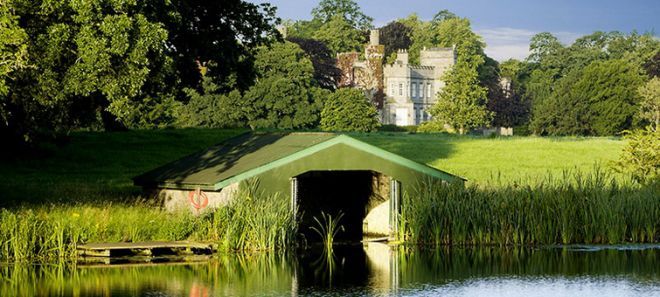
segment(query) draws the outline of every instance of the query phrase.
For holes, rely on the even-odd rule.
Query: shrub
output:
[[[330,95],[321,113],[321,129],[325,131],[350,131],[369,132],[374,131],[380,127],[379,116],[375,107],[370,103],[362,90],[350,88],[343,88]]]
[[[626,136],[628,143],[624,148],[619,161],[615,163],[615,167],[618,171],[631,174],[634,179],[642,183],[647,183],[651,181],[656,180],[660,177],[660,131],[652,129],[650,126],[643,130],[638,130],[631,132],[627,132]]]

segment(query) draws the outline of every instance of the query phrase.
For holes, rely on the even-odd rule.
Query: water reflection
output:
[[[320,251],[310,251],[294,256],[270,254],[236,255],[221,255],[211,261],[196,263],[178,264],[104,266],[0,266],[0,296],[188,296],[192,297],[257,295],[262,296],[291,296],[396,295],[423,296],[551,296],[571,295],[592,296],[660,296],[660,245],[624,247],[518,248],[444,248],[431,250],[400,247],[394,248],[378,243],[371,243],[367,246],[338,246],[330,256]]]

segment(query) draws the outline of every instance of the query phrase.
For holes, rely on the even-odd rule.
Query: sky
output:
[[[365,14],[374,18],[374,26],[380,27],[396,19],[405,17],[412,13],[417,13],[422,19],[430,20],[437,11],[447,9],[462,17],[469,18],[476,33],[482,36],[487,45],[486,54],[495,59],[501,61],[511,58],[524,59],[528,53],[529,39],[535,34],[541,32],[551,32],[563,42],[569,44],[577,38],[595,31],[619,31],[628,33],[634,30],[641,33],[650,32],[657,36],[660,29],[660,0],[548,0],[544,1],[532,0],[462,0],[395,0],[359,0],[357,2]],[[255,3],[269,2],[278,8],[278,16],[284,19],[311,19],[311,10],[318,4],[319,0],[246,0]]]

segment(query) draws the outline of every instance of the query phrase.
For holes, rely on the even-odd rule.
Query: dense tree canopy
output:
[[[313,38],[314,38],[323,42],[332,50],[334,54],[345,52],[350,52],[355,51],[360,52],[366,40],[365,35],[360,31],[351,26],[342,16],[338,15],[332,17],[329,21],[325,23],[314,33]]]
[[[412,45],[411,36],[412,32],[412,28],[409,27],[400,22],[395,21],[387,24],[379,29],[380,33],[380,44],[384,45],[384,54],[387,59],[386,63],[393,63],[397,50],[402,49],[406,50]]]
[[[372,28],[372,24],[373,19],[362,12],[358,4],[352,0],[321,0],[317,7],[312,10],[312,15],[314,19],[324,23],[330,22],[334,17],[339,16],[346,21],[353,28],[364,31]]]
[[[182,0],[178,1],[138,1],[144,13],[152,20],[161,23],[168,34],[166,49],[169,57],[173,58],[177,78],[181,80],[182,87],[198,87],[201,80],[199,65],[207,65],[217,84],[227,83],[226,88],[237,87],[244,90],[251,85],[254,73],[251,66],[253,50],[258,46],[268,43],[273,37],[278,35],[274,27],[279,21],[275,16],[275,8],[269,4],[254,4],[240,0],[207,1],[201,0]]]
[[[630,129],[633,124],[633,118],[637,111],[638,94],[637,89],[644,82],[639,67],[625,60],[617,59],[616,60],[598,61],[592,63],[580,71],[571,72],[566,78],[559,81],[557,88],[553,93],[553,97],[540,104],[536,111],[536,116],[532,122],[534,130],[554,135],[614,135],[626,129]]]
[[[286,40],[296,44],[305,52],[307,56],[312,62],[314,69],[314,78],[321,87],[329,90],[333,90],[337,88],[337,85],[341,75],[341,71],[337,68],[334,56],[331,50],[322,42],[317,40],[292,37]]]
[[[257,81],[243,96],[242,108],[248,124],[252,129],[263,128],[296,129],[313,127],[318,124],[320,111],[327,91],[319,88],[313,78],[314,70],[312,62],[306,57],[306,53],[295,43],[286,42],[274,44],[270,47],[261,47],[255,58],[255,69],[258,75]]]
[[[660,77],[654,77],[644,85],[639,88],[639,93],[641,97],[641,100],[639,105],[640,109],[640,118],[650,124],[653,130],[658,130],[658,127],[660,127]]]
[[[380,125],[378,113],[375,107],[367,98],[363,90],[352,88],[341,88],[329,96],[321,113],[321,129],[328,131],[359,131],[364,132],[375,131]]]

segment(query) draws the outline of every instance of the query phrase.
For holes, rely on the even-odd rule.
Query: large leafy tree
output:
[[[638,88],[643,84],[643,77],[638,66],[624,60],[618,59],[614,60],[597,61],[590,64],[581,71],[574,71],[560,80],[552,98],[539,104],[535,111],[536,115],[531,124],[536,131],[553,135],[612,135],[633,127],[633,118],[638,109],[637,105],[639,101]]]
[[[255,4],[242,0],[232,0],[214,1],[194,0],[160,1],[138,1],[144,14],[154,21],[161,22],[168,33],[166,52],[173,59],[176,70],[176,77],[180,79],[181,89],[188,87],[198,87],[201,81],[200,66],[207,67],[215,82],[224,90],[236,87],[244,90],[252,84],[254,76],[252,64],[254,51],[257,47],[270,42],[275,37],[279,36],[274,26],[281,21],[275,16],[276,8],[268,4]]]
[[[325,131],[359,131],[364,132],[375,131],[380,125],[378,113],[375,107],[366,96],[363,90],[352,88],[341,88],[329,96],[321,113],[321,128]]]
[[[12,112],[7,121],[14,132],[21,134],[24,139],[32,139],[36,130],[67,130],[73,127],[86,126],[98,122],[98,117],[112,115],[106,118],[118,119],[125,122],[132,118],[146,94],[145,86],[150,84],[164,64],[156,61],[153,57],[161,55],[165,49],[167,31],[140,12],[136,1],[119,1],[93,0],[81,2],[64,0],[54,1],[14,0],[12,8],[20,19],[19,24],[28,37],[26,41],[30,55],[30,67],[21,70],[12,81],[9,87],[7,108]]]
[[[322,42],[317,40],[293,37],[289,38],[286,40],[298,45],[306,54],[307,58],[311,59],[314,69],[314,78],[320,87],[330,90],[336,89],[339,80],[341,76],[341,71],[337,68],[334,56],[331,50]]]
[[[384,54],[387,59],[387,63],[392,63],[395,59],[397,50],[402,49],[408,49],[412,44],[411,36],[412,32],[412,28],[409,27],[402,23],[397,21],[393,21],[384,26],[379,29],[380,33],[380,42],[384,47]]]
[[[529,115],[530,103],[521,95],[525,93],[522,87],[523,76],[525,75],[523,62],[513,59],[509,59],[499,64],[500,71],[499,76],[501,80],[499,84],[489,87],[489,99],[487,105],[488,109],[494,113],[493,121],[493,125],[498,126],[511,127],[525,124]]]
[[[334,54],[343,52],[360,51],[366,41],[365,36],[362,32],[356,29],[346,20],[340,15],[335,15],[327,22],[322,25],[314,34],[313,38],[323,42],[332,50]]]
[[[323,102],[323,98],[327,95],[327,91],[319,88],[313,78],[314,72],[313,64],[307,57],[305,52],[296,44],[288,42],[274,44],[270,47],[261,47],[255,58],[255,68],[258,74],[257,82],[244,94],[241,106],[248,124],[252,129],[263,128],[293,129],[308,128],[318,125],[319,115]]]
[[[652,129],[657,131],[660,126],[660,77],[655,77],[650,80],[644,85],[639,88],[639,92],[641,97],[640,106],[640,118],[646,121],[650,124]]]
[[[445,86],[438,94],[438,101],[430,110],[435,120],[449,125],[462,134],[475,127],[490,125],[492,114],[486,109],[487,89],[480,84],[478,68],[484,64],[483,43],[478,36],[471,29],[469,19],[450,18],[441,22],[438,26],[438,45],[446,47],[455,46],[457,54],[456,63],[444,78]]]
[[[373,19],[362,12],[358,4],[352,0],[321,0],[317,7],[312,10],[312,15],[315,20],[325,23],[332,21],[332,19],[339,15],[344,20],[353,28],[364,31],[372,28],[372,23]]]
[[[9,79],[14,71],[26,67],[27,57],[27,46],[26,42],[27,38],[26,34],[22,28],[18,26],[17,18],[12,9],[12,3],[8,0],[0,0],[0,98],[4,97],[8,92],[6,80]]]

